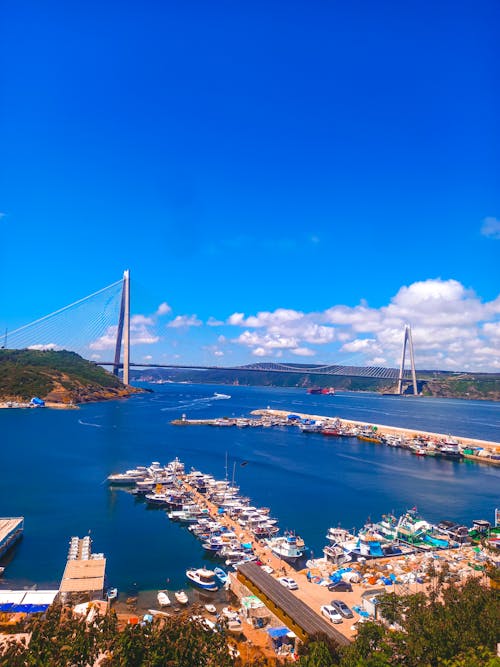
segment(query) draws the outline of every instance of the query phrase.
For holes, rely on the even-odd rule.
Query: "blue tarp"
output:
[[[21,612],[29,614],[32,613],[41,613],[46,611],[49,606],[48,604],[44,605],[28,604],[14,604],[5,606],[10,606],[9,610],[4,610],[10,613],[14,613]],[[6,605],[1,605],[0,607],[0,611],[4,611],[2,607]]]
[[[290,631],[288,628],[284,627],[280,627],[276,628],[269,628],[267,632],[270,637],[274,638],[278,638],[286,636]]]
[[[37,397],[33,397],[30,402],[31,402],[31,404],[39,406],[45,406],[45,402],[41,399]]]

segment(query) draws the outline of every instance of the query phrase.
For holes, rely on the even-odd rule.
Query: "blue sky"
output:
[[[413,323],[420,367],[500,369],[499,281],[500,219],[498,164],[498,3],[364,2],[108,2],[26,2],[4,3],[0,25],[0,213],[0,326],[14,328],[115,281],[129,267],[134,280],[133,311],[137,316],[135,358],[229,363],[271,359],[394,364],[405,319]],[[164,301],[172,310],[154,315]]]

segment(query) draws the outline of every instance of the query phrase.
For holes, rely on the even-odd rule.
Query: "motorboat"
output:
[[[177,601],[181,604],[187,604],[188,602],[188,597],[186,593],[182,590],[175,592],[174,595]]]
[[[204,605],[205,610],[209,613],[215,615],[217,611],[215,605],[211,604],[208,604]]]
[[[205,590],[212,591],[218,591],[218,586],[215,580],[215,573],[212,571],[205,568],[191,568],[186,571],[186,575],[189,580],[195,585]]]
[[[158,602],[161,607],[166,607],[171,605],[171,603],[170,599],[166,590],[159,590],[157,594],[157,598]]]

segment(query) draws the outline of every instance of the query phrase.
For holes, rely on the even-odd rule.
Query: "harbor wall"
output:
[[[344,419],[337,417],[331,417],[323,415],[314,415],[296,412],[293,413],[304,419],[319,420],[327,420],[338,419],[343,426],[376,427],[378,433],[390,435],[401,435],[409,437],[422,436],[433,439],[441,440],[452,437],[457,440],[461,446],[482,447],[494,453],[500,453],[500,442],[489,441],[453,435],[448,433],[446,434],[424,431],[413,428],[404,428],[368,422],[357,421],[350,419]],[[267,409],[260,409],[252,412],[253,415],[278,417],[286,419],[290,411]]]

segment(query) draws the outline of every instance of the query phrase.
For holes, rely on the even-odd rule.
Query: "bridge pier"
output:
[[[414,352],[410,325],[405,325],[404,337],[401,361],[399,372],[397,388],[397,394],[401,395],[403,394],[404,370],[406,351],[407,343],[410,351],[410,362],[412,378],[413,390],[414,395],[418,395],[418,391],[414,359]]]
[[[113,367],[113,372],[117,377],[121,366],[123,369],[123,383],[128,386],[129,382],[130,354],[130,270],[125,270],[123,276],[122,294],[117,334]],[[123,341],[123,364],[120,362],[122,346]]]

